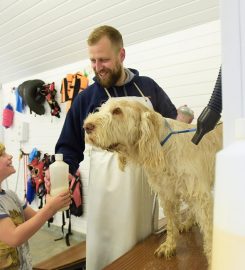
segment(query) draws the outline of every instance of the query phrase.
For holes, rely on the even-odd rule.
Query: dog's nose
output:
[[[88,124],[85,124],[84,128],[87,134],[90,134],[94,129],[95,127],[96,126],[91,123],[86,123]]]

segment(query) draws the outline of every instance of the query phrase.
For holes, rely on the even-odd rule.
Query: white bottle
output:
[[[68,178],[69,174],[69,166],[63,160],[63,154],[55,154],[55,162],[53,163],[49,166],[50,178],[51,185],[50,194],[51,196],[55,196],[59,194],[59,193],[63,191],[67,191],[69,188],[69,182]],[[64,211],[68,209],[70,207],[68,206],[59,210],[60,211]]]
[[[225,148],[217,154],[216,163],[216,172],[214,196],[214,211],[213,234],[212,261],[212,270],[245,270],[245,203],[245,118],[236,120],[236,140],[232,144]]]

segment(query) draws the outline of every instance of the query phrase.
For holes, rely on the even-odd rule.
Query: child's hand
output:
[[[71,194],[69,190],[59,193],[57,196],[52,196],[48,194],[47,193],[46,200],[46,206],[51,209],[54,213],[54,214],[59,210],[65,207],[70,205],[72,201],[71,200]]]

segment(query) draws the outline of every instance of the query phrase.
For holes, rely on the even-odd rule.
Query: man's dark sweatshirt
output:
[[[79,163],[83,160],[84,156],[83,154],[85,147],[83,123],[88,114],[94,111],[109,98],[104,88],[94,79],[94,83],[77,95],[70,109],[67,114],[61,133],[55,148],[55,153],[63,153],[64,161],[69,164],[70,169],[70,173],[74,175],[79,166]],[[131,69],[126,69],[130,79],[127,79],[125,84],[122,86],[115,86],[107,89],[112,97],[133,96],[141,96],[141,95],[135,85],[136,84],[145,96],[149,98],[153,106],[154,110],[158,112],[165,117],[175,119],[177,115],[177,110],[167,95],[152,78],[140,76],[137,70]]]

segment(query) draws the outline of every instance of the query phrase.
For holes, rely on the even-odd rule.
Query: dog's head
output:
[[[98,109],[99,111],[88,115],[84,122],[83,127],[85,131],[85,141],[88,143],[106,150],[113,151],[119,153],[119,162],[126,164],[126,157],[130,156],[132,151],[140,151],[145,143],[150,143],[150,140],[154,140],[154,137],[158,137],[160,136],[158,128],[160,124],[158,123],[163,120],[157,113],[137,101],[110,99]]]

